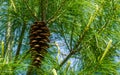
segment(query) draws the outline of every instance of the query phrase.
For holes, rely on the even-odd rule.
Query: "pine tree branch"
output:
[[[74,25],[72,25],[72,27],[70,39],[70,50],[74,49],[73,48],[72,43],[73,45],[73,35],[74,29]],[[75,24],[75,21],[74,22]]]
[[[63,66],[66,61],[74,54],[79,51],[75,50],[72,50],[68,55],[63,61],[60,65],[59,68]]]
[[[36,17],[38,16],[35,16],[34,12],[32,10],[29,6],[27,2],[24,0],[23,1],[26,5],[28,9],[31,13],[31,14],[35,20],[39,21],[40,20]]]
[[[98,11],[98,10],[97,8],[93,15],[91,15],[87,25],[86,26],[83,32],[78,41],[74,47],[68,55],[62,62],[60,65],[61,68],[63,64],[65,64],[66,61],[73,55],[81,50],[82,49],[78,46],[80,46],[83,39],[85,38],[86,34],[89,30],[91,24],[94,20],[97,15]],[[79,49],[79,50],[78,51],[78,49]]]
[[[41,4],[40,2],[41,6],[41,21],[46,22],[46,16],[47,8],[46,10],[47,7],[45,2],[47,2],[47,0],[41,0]]]
[[[59,18],[55,16],[59,16],[58,15],[60,12],[62,8],[62,6],[63,8],[67,0],[63,0],[60,5],[60,7],[58,7],[58,8],[55,12],[47,21],[47,23],[51,23],[53,21],[57,18]]]
[[[99,29],[97,33],[99,34],[100,33],[104,30],[105,30],[105,28],[109,25],[110,21],[111,20],[107,20],[105,24]]]
[[[7,62],[11,61],[12,59],[12,40],[13,40],[11,35],[13,34],[11,34],[12,26],[10,21],[8,21],[7,26],[6,37],[6,41],[5,39],[6,43],[6,49],[5,50],[7,51],[3,51],[7,53],[5,53],[5,57],[7,57]],[[8,19],[10,19],[9,17]]]
[[[6,44],[5,42],[6,46],[5,50],[7,50],[3,52],[6,52],[5,55],[7,63],[11,61],[12,59],[12,43],[13,39],[12,28],[12,24],[10,20],[11,20],[11,17],[8,16],[7,19],[8,20],[7,24],[6,28],[7,27],[5,40]],[[10,2],[10,7],[8,8],[11,8],[12,4]],[[6,13],[9,13],[9,9],[8,12]]]
[[[23,40],[26,27],[27,26],[25,22],[24,23],[23,27],[22,25],[22,30],[20,35],[19,42],[16,53],[15,58],[14,62],[15,61],[17,60],[20,53],[21,48],[22,44],[22,40]]]
[[[63,35],[63,38],[67,47],[69,51],[72,50],[72,48],[71,50],[67,41],[66,37],[64,33],[64,29],[62,25],[61,26],[62,31],[61,29],[61,31]]]

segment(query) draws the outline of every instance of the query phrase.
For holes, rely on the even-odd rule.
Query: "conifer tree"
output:
[[[0,59],[0,75],[19,75],[17,74],[26,75],[120,75],[120,60],[119,62],[120,54],[120,17],[120,0],[6,0],[1,0],[0,3]]]

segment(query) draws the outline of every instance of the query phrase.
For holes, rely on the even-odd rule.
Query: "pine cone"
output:
[[[30,33],[30,42],[31,52],[33,60],[33,65],[37,67],[39,66],[44,57],[44,56],[47,52],[47,50],[46,50],[49,46],[48,47],[49,38],[48,37],[50,36],[50,32],[48,28],[44,22],[36,22],[31,26]]]

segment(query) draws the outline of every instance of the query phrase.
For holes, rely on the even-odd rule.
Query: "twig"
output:
[[[99,29],[97,33],[99,33],[103,31],[107,26],[108,24],[109,26],[110,20],[107,20],[105,24],[103,25],[101,29]]]
[[[23,0],[25,3],[27,7],[31,13],[34,18],[38,21],[40,20],[35,16],[35,15],[31,9],[28,4],[25,0]]]
[[[70,39],[70,50],[74,49],[73,48],[72,46],[73,42],[73,37],[74,25],[72,25],[72,27]],[[74,23],[75,23],[75,22],[74,21]]]
[[[66,1],[68,0],[64,0],[63,3],[62,1],[60,6],[56,11],[53,16],[50,16],[52,17],[48,19],[47,22],[48,23],[49,23],[54,19],[57,14],[58,16],[58,14],[61,10],[65,3],[65,1]]]
[[[79,51],[76,50],[72,50],[68,55],[63,61],[60,65],[59,69],[61,66],[63,66],[63,65],[71,56],[77,52]]]
[[[13,61],[16,61],[19,55],[21,49],[22,41],[23,40],[26,27],[27,26],[25,22],[22,28],[22,32],[21,32],[19,40],[20,40],[18,45],[17,50],[15,57],[15,60]]]
[[[46,0],[41,0],[41,4],[40,2],[41,8],[41,21],[47,22],[46,21],[46,5],[45,4]]]
[[[63,35],[63,38],[69,51],[70,51],[70,48],[67,42],[64,32],[63,26],[61,24],[61,27],[62,31],[61,31]]]

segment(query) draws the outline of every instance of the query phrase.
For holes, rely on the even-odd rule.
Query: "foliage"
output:
[[[34,21],[42,20],[45,16],[45,20],[51,32],[51,34],[50,38],[51,42],[49,43],[50,47],[48,50],[48,54],[46,55],[41,67],[38,70],[37,68],[35,73],[39,75],[54,75],[58,74],[56,75],[119,75],[120,73],[120,38],[120,25],[120,1],[118,0],[45,0],[42,2],[42,0],[35,0],[37,1],[31,0],[1,0],[0,3],[0,58],[0,71],[1,75],[16,75],[21,74],[25,75],[30,65],[31,58],[29,50],[29,32],[31,25]],[[45,3],[42,5],[40,3]]]

